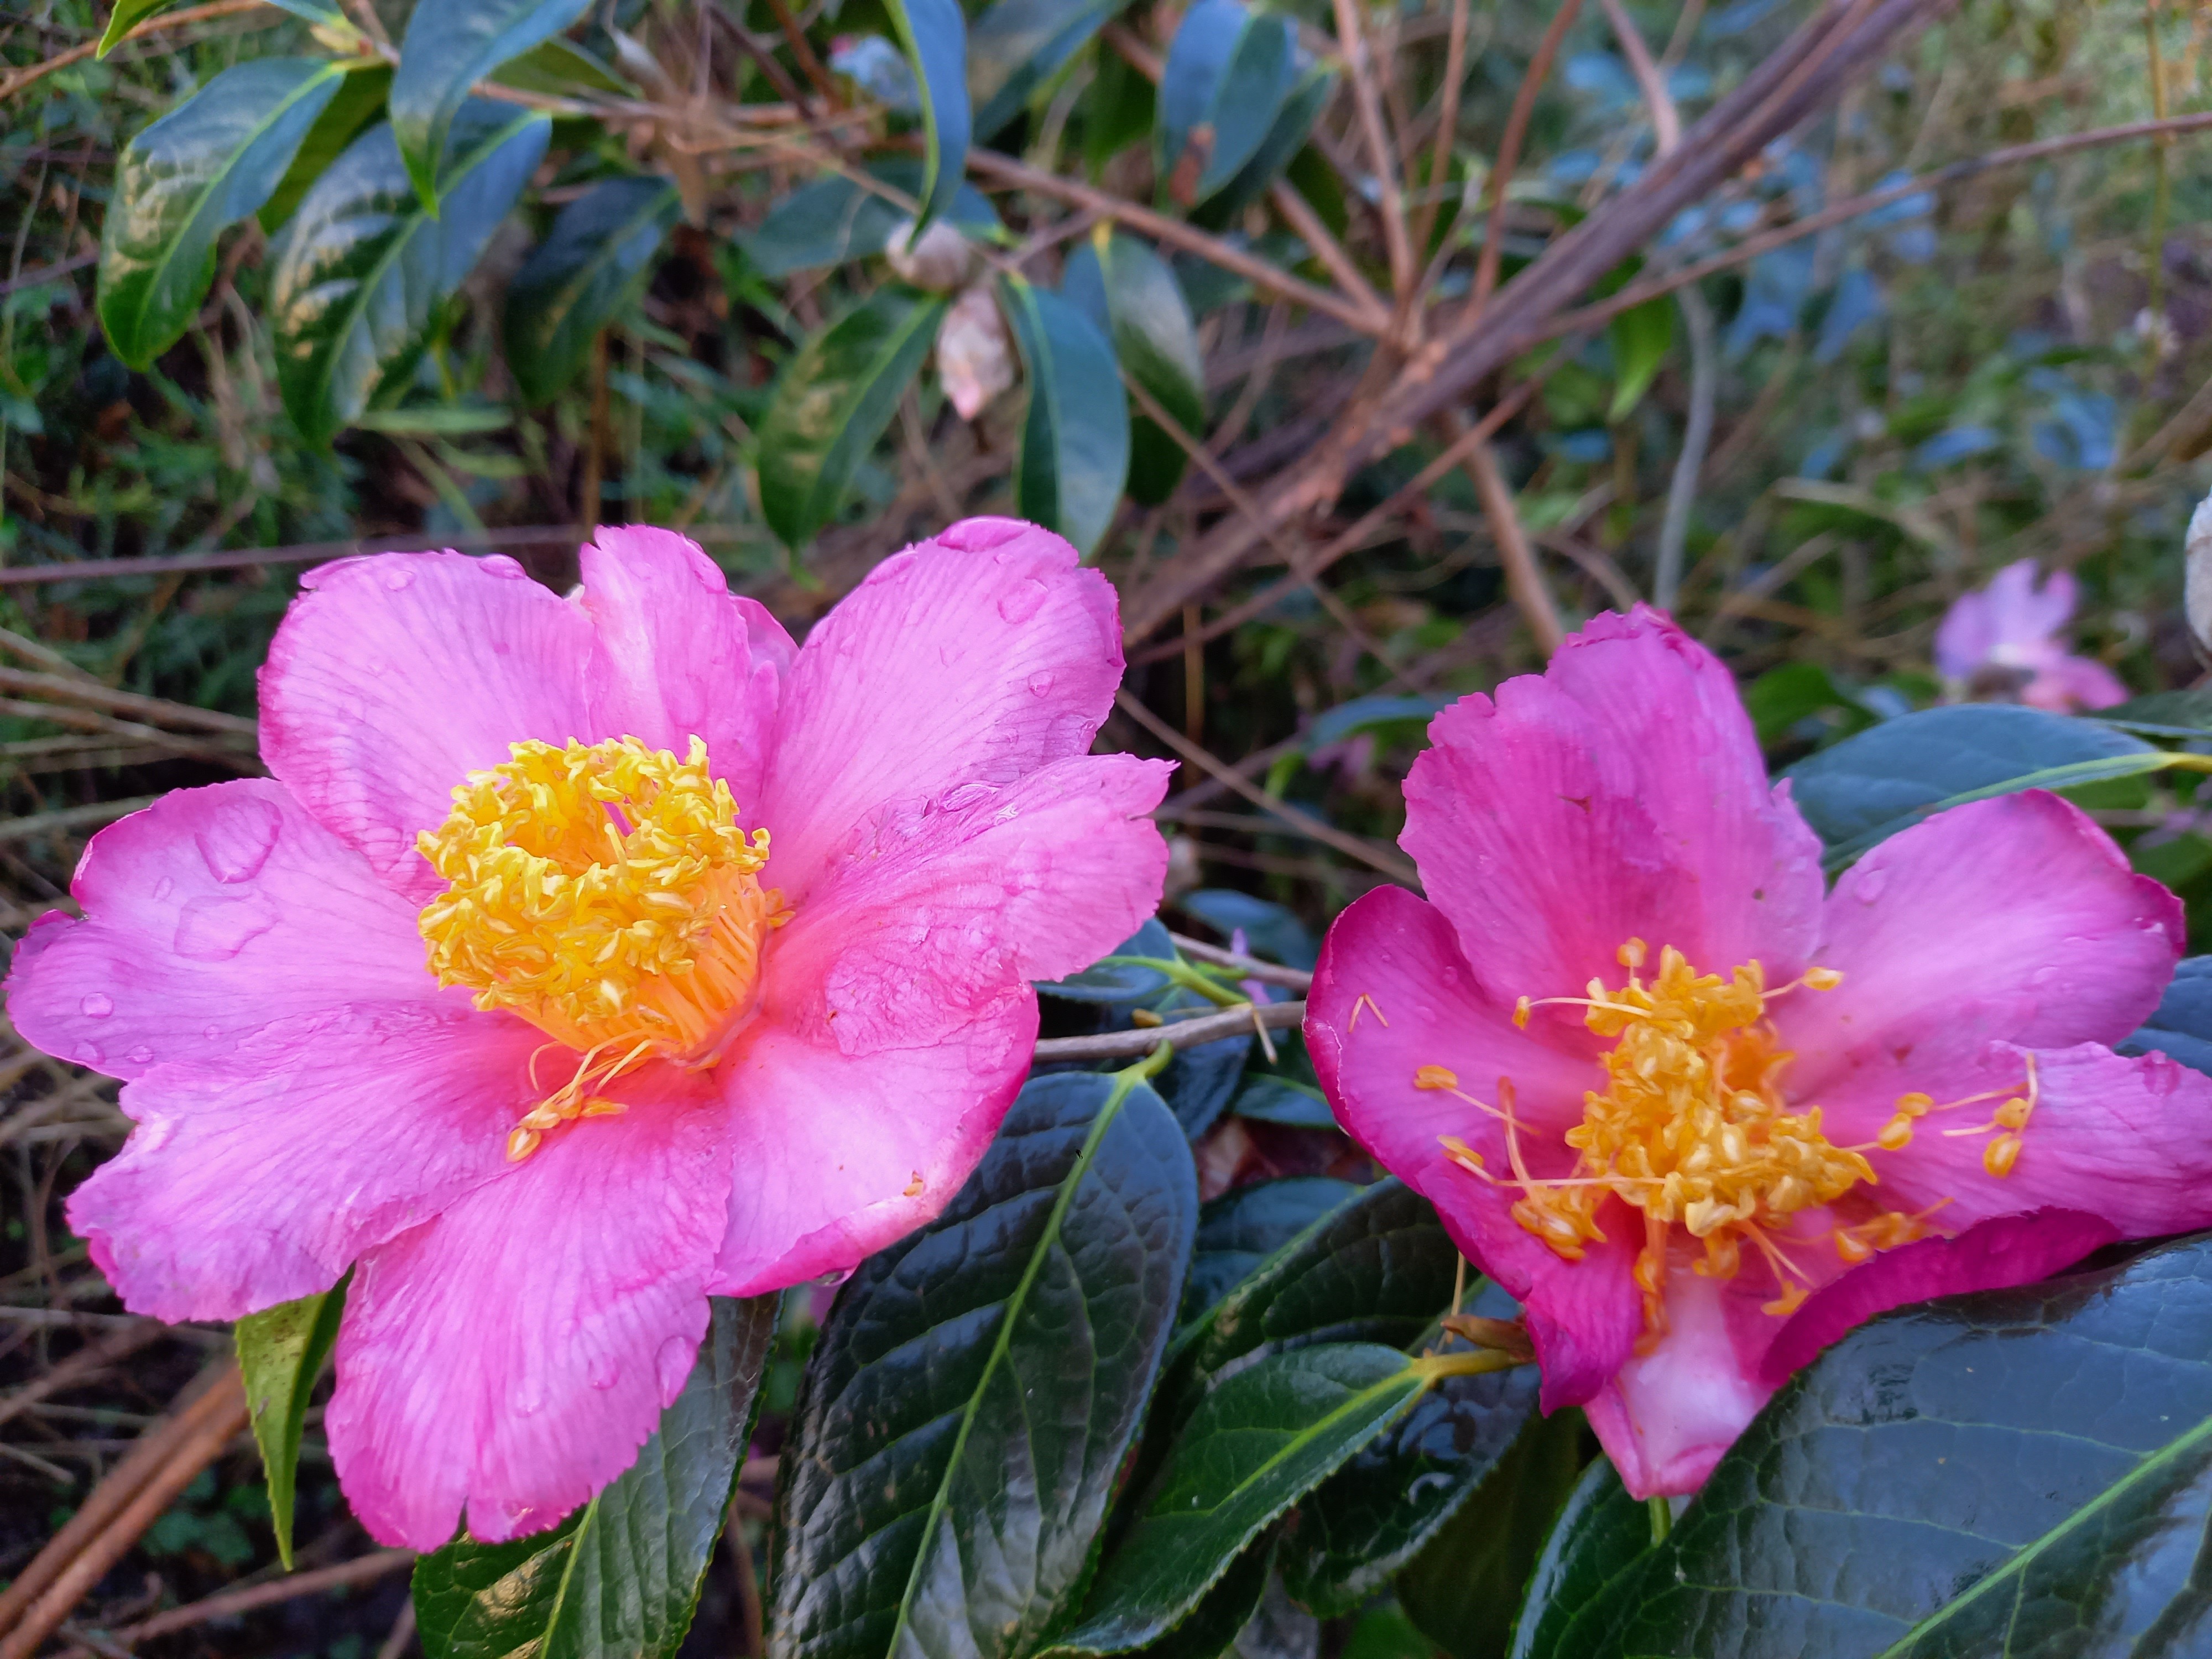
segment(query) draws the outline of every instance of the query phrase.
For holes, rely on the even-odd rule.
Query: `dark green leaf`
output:
[[[355,60],[340,65],[345,71],[343,80],[299,145],[276,190],[257,212],[263,232],[271,234],[290,218],[313,184],[384,108],[392,77],[390,67],[380,63]]]
[[[1623,420],[1638,405],[1672,346],[1674,330],[1675,301],[1671,295],[1663,295],[1613,316],[1607,325],[1613,361],[1615,392],[1606,417],[1609,424]]]
[[[1797,1375],[1748,1427],[1662,1543],[1621,1565],[1635,1532],[1623,1503],[1589,1517],[1584,1542],[1566,1546],[1529,1659],[1983,1659],[1984,1656],[2064,1655],[2069,1659],[2203,1654],[2212,1627],[2206,1516],[2212,1502],[2212,1242],[2200,1237],[2139,1256],[2124,1266],[2034,1286],[1950,1297],[1889,1314],[1850,1334]]]
[[[588,9],[588,0],[426,0],[410,11],[390,94],[390,119],[407,175],[434,216],[443,215],[443,196],[456,186],[440,170],[448,161],[449,134],[476,82],[567,28]]]
[[[554,1529],[496,1546],[460,1541],[422,1558],[414,1569],[413,1595],[426,1659],[667,1659],[684,1642],[744,1459],[776,1321],[776,1297],[744,1299],[713,1298],[710,1325],[690,1377],[633,1465],[580,1511]]]
[[[1394,1585],[1401,1605],[1417,1626],[1455,1659],[1500,1659],[1507,1652],[1522,1601],[1539,1555],[1583,1467],[1585,1431],[1580,1413],[1571,1409],[1528,1420],[1520,1436],[1476,1492],[1398,1576]]]
[[[182,0],[116,0],[96,50],[96,56],[102,58],[126,35],[138,25],[182,3]],[[343,15],[333,0],[269,0],[281,9],[313,23],[343,23]]]
[[[562,209],[549,234],[510,282],[506,300],[504,340],[507,364],[526,402],[543,404],[562,390],[582,369],[594,337],[629,301],[647,276],[650,260],[682,210],[676,187],[665,179],[629,177],[605,179]]]
[[[308,1401],[335,1344],[346,1297],[346,1279],[330,1291],[284,1304],[237,1321],[234,1339],[253,1432],[264,1468],[271,1522],[282,1565],[289,1571],[293,1566],[292,1539],[297,1458]]]
[[[1194,1254],[1186,1287],[1181,1318],[1186,1323],[1199,1317],[1273,1254],[1322,1218],[1338,1208],[1361,1189],[1351,1182],[1324,1176],[1290,1176],[1234,1188],[1207,1202],[1200,1211]]]
[[[1184,1426],[1143,1512],[1102,1566],[1079,1626],[1056,1643],[1054,1650],[1079,1654],[1118,1654],[1156,1641],[1183,1620],[1264,1528],[1410,1409],[1424,1392],[1425,1372],[1395,1349],[1368,1344],[1318,1346],[1268,1357],[1229,1377],[1210,1394]]]
[[[2094,717],[2139,733],[2199,738],[2212,732],[2212,690],[2187,690],[2138,696],[2119,705],[2099,710]]]
[[[1200,919],[1228,941],[1237,931],[1246,934],[1245,947],[1249,954],[1296,968],[1311,969],[1317,957],[1317,945],[1311,933],[1296,914],[1284,906],[1231,889],[1200,889],[1184,894],[1176,902],[1183,911]]]
[[[1092,321],[1067,300],[1017,278],[1005,278],[1000,288],[1024,360],[1030,392],[1015,478],[1015,502],[1019,515],[1055,531],[1088,556],[1109,529],[1127,475],[1130,439],[1127,405],[1112,345]]]
[[[2106,779],[2137,775],[2165,764],[2160,753],[2138,739],[2097,722],[2014,705],[1969,704],[1922,711],[1883,722],[1801,763],[1789,771],[1796,805],[1826,845],[1831,863],[1847,863],[1890,836],[1949,805],[2033,787],[2060,788]]]
[[[237,64],[222,72],[185,103],[137,133],[119,160],[112,203],[106,216],[98,286],[99,312],[112,351],[124,362],[143,368],[181,337],[194,319],[211,283],[220,231],[253,213],[276,192],[301,144],[345,77],[340,67],[326,60],[269,58]]]
[[[1262,1074],[1251,1079],[1235,1099],[1232,1109],[1237,1115],[1294,1127],[1310,1129],[1333,1129],[1339,1127],[1325,1097],[1316,1089],[1287,1079]]]
[[[987,142],[1018,115],[1035,93],[1054,77],[1105,24],[1127,6],[1128,0],[995,0],[977,21],[968,40],[969,94],[975,108],[974,137]]]
[[[866,1261],[843,1289],[811,1363],[783,1471],[773,1587],[775,1659],[878,1659],[885,1653],[1009,1659],[1031,1651],[1076,1592],[1167,1343],[1196,1219],[1196,1178],[1183,1138],[1159,1097],[1124,1074],[1058,1073],[1026,1085],[981,1164],[936,1223]]]
[[[1164,1637],[1141,1650],[1143,1659],[1223,1659],[1256,1614],[1271,1581],[1274,1552],[1273,1538],[1264,1538],[1247,1549],[1180,1623]]]
[[[1443,1378],[1389,1431],[1337,1471],[1303,1504],[1283,1539],[1278,1556],[1288,1589],[1301,1603],[1325,1618],[1354,1611],[1421,1551],[1476,1493],[1535,1413],[1539,1377],[1534,1365],[1512,1370]]]
[[[1527,1595],[1513,1628],[1512,1659],[1581,1659],[1578,1626],[1586,1613],[1601,1614],[1607,1602],[1635,1574],[1653,1547],[1649,1506],[1628,1496],[1613,1465],[1601,1455],[1583,1472],[1553,1525],[1528,1580]]]
[[[2136,1054],[2156,1051],[2201,1072],[2212,1073],[2212,957],[2196,957],[2180,962],[2158,1006],[2142,1027],[2117,1046],[2120,1053]]]
[[[802,548],[836,515],[858,467],[893,417],[898,400],[921,369],[950,301],[902,288],[886,286],[809,342],[786,366],[759,431],[759,484],[763,514],[772,530],[793,550]]]
[[[841,175],[830,174],[807,183],[775,204],[757,229],[739,238],[749,260],[760,273],[774,278],[882,253],[893,230],[912,216],[895,202]],[[1001,229],[1001,222],[986,197],[963,182],[949,211],[952,222],[973,236],[988,237]],[[872,162],[866,170],[905,198],[916,199],[922,186],[922,165],[908,157]]]
[[[885,9],[914,72],[921,95],[924,131],[923,180],[916,194],[921,206],[915,216],[917,232],[951,207],[963,177],[971,125],[968,89],[966,22],[957,0],[884,0]]]
[[[1036,987],[1042,994],[1066,1000],[1099,1004],[1148,1002],[1167,991],[1170,981],[1157,969],[1116,959],[1135,957],[1174,961],[1179,957],[1169,929],[1156,918],[1148,919],[1131,938],[1115,947],[1101,963],[1059,981],[1042,982]]]
[[[1230,182],[1261,149],[1298,80],[1294,26],[1286,18],[1252,12],[1238,0],[1200,0],[1187,11],[1168,51],[1158,97],[1158,172],[1174,199],[1188,208],[1202,203]],[[1194,148],[1194,166],[1177,167]]]
[[[1147,244],[1126,234],[1111,234],[1104,225],[1068,256],[1061,293],[1109,335],[1119,363],[1194,441],[1203,437],[1206,421],[1204,371],[1189,307],[1170,266]],[[1188,458],[1185,448],[1149,417],[1139,416],[1132,422],[1128,492],[1140,502],[1153,506],[1166,500],[1181,477]]]
[[[296,216],[271,283],[271,310],[280,386],[292,419],[311,442],[323,443],[365,410],[380,386],[406,373],[426,344],[437,311],[459,287],[535,169],[550,135],[546,116],[513,106],[473,100],[455,120],[445,170],[449,210],[441,222],[428,216],[411,191],[390,125],[380,125],[359,137],[309,191]]]
[[[1240,169],[1190,214],[1194,222],[1211,229],[1222,230],[1247,205],[1260,197],[1291,165],[1304,149],[1315,124],[1334,92],[1335,74],[1323,64],[1315,64],[1304,71],[1283,101],[1260,145]],[[1294,239],[1289,239],[1292,264],[1303,257]]]
[[[552,96],[573,97],[580,94],[637,99],[641,92],[599,58],[569,39],[556,35],[501,65],[489,79],[496,84]]]
[[[1097,56],[1095,74],[1090,90],[1079,105],[1084,159],[1094,179],[1108,161],[1133,144],[1148,137],[1154,126],[1157,98],[1152,83],[1116,52],[1103,46]]]

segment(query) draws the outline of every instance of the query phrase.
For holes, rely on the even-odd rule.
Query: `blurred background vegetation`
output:
[[[207,244],[208,278],[119,348],[102,325],[101,250],[118,204],[159,195],[144,130],[241,64],[305,58],[343,68],[309,150],[324,167],[373,120],[412,23],[405,0],[125,8],[138,32],[96,58],[112,16],[96,0],[5,0],[0,39],[0,921],[11,936],[58,903],[87,836],[163,790],[253,772],[254,674],[303,568],[368,547],[498,550],[565,587],[583,526],[639,521],[681,528],[799,631],[885,554],[966,514],[1020,513],[1066,529],[1124,591],[1130,694],[1106,741],[1187,762],[1166,806],[1180,922],[1292,960],[1350,896],[1401,875],[1399,784],[1439,702],[1538,666],[1553,630],[1657,592],[1735,668],[1776,765],[1946,696],[1931,645],[1946,606],[2021,558],[2079,580],[2074,643],[2142,695],[2188,689],[2202,672],[2181,611],[2182,531],[2212,477],[2212,186],[2189,131],[1978,166],[1995,151],[2207,110],[2208,12],[2160,1],[1981,0],[1898,14],[1853,72],[1792,92],[1802,106],[1595,276],[1566,282],[1439,407],[1405,391],[1455,354],[1492,281],[1502,317],[1571,236],[1664,183],[1660,151],[1823,15],[1803,0],[1629,0],[1564,12],[1515,0],[975,5],[968,14],[969,190],[939,191],[954,240],[899,239],[951,156],[951,89],[931,78],[928,12],[890,0],[613,0],[579,11],[470,109],[542,118],[527,177],[441,222],[459,251],[349,369],[302,294],[313,167]],[[58,1200],[125,1131],[111,1083],[21,1048],[0,1053],[0,1583],[27,1559],[221,1339],[136,1337],[62,1220]],[[100,1630],[274,1574],[250,1451],[192,1487],[101,1589]],[[400,1576],[147,1639],[155,1650],[394,1656],[408,1648]],[[2186,782],[2087,797],[2146,871],[2199,892],[2212,870]],[[715,1577],[690,1651],[759,1650],[750,1568]],[[362,1549],[309,1438],[302,1564],[327,1566]],[[1567,308],[1656,276],[1678,286],[1553,338]],[[1421,1639],[1345,1623],[1326,1642],[1380,1659]],[[809,1327],[794,1317],[769,1407],[787,1399]],[[349,396],[300,392],[307,361],[355,374]],[[1241,82],[1264,27],[1281,31],[1267,76]],[[88,1392],[37,1391],[76,1354]],[[129,1650],[85,1626],[77,1651]]]

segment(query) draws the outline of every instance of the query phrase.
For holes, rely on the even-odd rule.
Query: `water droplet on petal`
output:
[[[238,898],[204,896],[190,900],[180,910],[173,945],[178,954],[194,960],[213,962],[226,961],[236,957],[252,939],[271,929],[277,918],[269,905],[258,896]]]
[[[203,1040],[211,1042],[216,1039],[220,1034],[220,1026],[211,1023],[205,1025],[203,1030]]]
[[[222,816],[204,825],[195,833],[195,841],[206,867],[217,881],[230,885],[252,879],[265,864],[278,840],[283,823],[281,811],[266,799],[249,798],[234,802]]]
[[[1050,672],[1040,671],[1030,675],[1026,682],[1029,690],[1035,696],[1042,697],[1049,694],[1054,684],[1054,677]]]
[[[691,1371],[696,1354],[696,1344],[682,1337],[671,1337],[662,1343],[656,1356],[656,1372],[663,1398],[671,1398],[679,1391]]]
[[[72,1055],[73,1060],[77,1063],[89,1066],[100,1066],[105,1060],[105,1050],[97,1043],[85,1042],[77,1045]]]
[[[412,570],[396,561],[385,563],[381,572],[382,583],[386,589],[396,592],[403,591],[411,586],[414,578]]]
[[[84,1017],[98,1019],[106,1018],[112,1014],[115,1006],[112,998],[102,993],[94,992],[85,995],[80,1001],[80,1012]]]
[[[511,558],[502,555],[486,557],[477,562],[479,568],[497,577],[507,580],[517,580],[526,579],[526,573],[521,566]]]
[[[595,1389],[604,1390],[612,1388],[621,1376],[622,1370],[619,1361],[611,1354],[602,1352],[592,1355],[586,1366],[586,1381]]]
[[[141,1044],[133,1047],[128,1053],[127,1058],[132,1064],[143,1066],[150,1063],[154,1058],[154,1051],[147,1045]]]
[[[152,890],[152,899],[156,902],[165,901],[174,890],[174,881],[166,875],[159,878]]]
[[[1887,870],[1881,866],[1867,869],[1863,866],[1854,883],[1854,895],[1860,902],[1869,904],[1877,902],[1887,884]]]
[[[508,1400],[508,1406],[516,1416],[525,1418],[534,1416],[544,1408],[546,1397],[542,1377],[533,1373],[525,1376]]]
[[[1000,596],[997,603],[998,612],[1008,623],[1018,625],[1028,622],[1042,607],[1048,593],[1045,585],[1033,578],[1025,578],[1014,585]]]
[[[980,553],[999,548],[1022,534],[1030,526],[1022,520],[1001,517],[971,517],[945,528],[936,538],[939,545],[954,550]]]

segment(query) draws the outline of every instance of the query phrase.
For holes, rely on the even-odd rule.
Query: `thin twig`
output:
[[[1578,15],[1580,0],[1561,0],[1516,92],[1487,184],[1489,204],[1484,242],[1479,256],[1470,296],[1458,325],[1463,329],[1480,314],[1498,280],[1509,185],[1518,161],[1535,101],[1565,35]]]
[[[148,722],[252,738],[258,731],[253,720],[162,699],[113,690],[98,683],[0,666],[0,689],[29,693],[66,702],[138,718]]]
[[[1411,239],[1417,251],[1430,247],[1442,199],[1443,181],[1449,176],[1462,85],[1466,76],[1466,47],[1469,27],[1470,0],[1451,0],[1449,37],[1438,121],[1423,202]]]
[[[1358,12],[1358,0],[1334,0],[1334,15],[1340,45],[1346,60],[1355,111],[1374,174],[1394,292],[1402,304],[1411,296],[1415,271],[1396,166],[1382,118],[1373,77],[1373,69]]]
[[[1674,296],[1687,332],[1692,368],[1688,410],[1684,434],[1668,491],[1654,570],[1652,602],[1661,610],[1672,611],[1679,599],[1690,520],[1712,433],[1718,380],[1714,318],[1701,290],[1693,284],[1680,289]]]
[[[1252,1035],[1256,1029],[1283,1030],[1302,1024],[1307,1004],[1300,1001],[1249,1005],[1153,1027],[1132,1029],[1085,1036],[1042,1039],[1035,1045],[1036,1061],[1123,1058],[1146,1054],[1164,1042],[1172,1042],[1178,1051],[1224,1039]]]
[[[1548,659],[1565,640],[1565,628],[1520,520],[1516,502],[1486,442],[1468,445],[1461,466],[1474,486],[1497,546],[1510,596],[1527,623],[1541,653]],[[1454,438],[1459,437],[1457,411],[1446,411],[1443,420]]]
[[[1257,959],[1172,932],[1170,937],[1183,955],[1237,972],[1243,977],[1304,991],[1310,988],[1313,976],[1311,972]]]
[[[162,1326],[152,1322],[114,1331],[102,1340],[86,1346],[0,1402],[0,1424],[53,1395],[76,1388],[101,1370],[164,1335]]]
[[[149,19],[133,28],[118,46],[149,34],[260,9],[264,0],[215,0],[208,3]],[[96,55],[100,38],[96,36],[52,58],[28,66],[0,81],[0,102],[42,78]],[[267,26],[285,21],[283,12],[255,18],[255,26]]]
[[[373,1582],[410,1565],[417,1559],[412,1551],[386,1548],[329,1567],[295,1574],[210,1596],[104,1634],[127,1648],[149,1639],[307,1596]],[[65,1652],[59,1659],[73,1659]]]

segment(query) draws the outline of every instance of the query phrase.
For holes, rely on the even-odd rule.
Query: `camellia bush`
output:
[[[418,1637],[430,1656],[676,1654],[732,1507],[787,1292],[834,1285],[779,1448],[765,1601],[769,1652],[789,1657],[1316,1655],[1322,1626],[1362,1655],[1720,1656],[2202,1653],[2212,1393],[2212,981],[2184,953],[2185,914],[2069,796],[2212,770],[2201,693],[2112,702],[2051,637],[2071,593],[2006,582],[1955,612],[1959,653],[2012,642],[2096,712],[1960,703],[1890,719],[1771,780],[1729,673],[1657,611],[1598,616],[1533,674],[1443,708],[1405,786],[1419,893],[1385,884],[1346,908],[1304,966],[1295,920],[1254,899],[1215,908],[1228,948],[1162,924],[1164,763],[1091,749],[1123,674],[1115,593],[1062,538],[1011,519],[972,519],[884,561],[798,644],[692,544],[665,531],[602,530],[565,599],[501,558],[384,554],[311,573],[263,671],[263,776],[176,792],[102,832],[10,969],[9,1017],[49,1053],[123,1079],[131,1139],[70,1197],[69,1219],[129,1308],[164,1319],[231,1319],[279,1544],[289,1557],[303,1416],[325,1366],[337,1374],[322,1423],[346,1500],[372,1534],[412,1550]],[[1328,1150],[1316,1171],[1202,1192],[1194,1150],[1231,1114]]]

